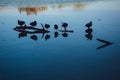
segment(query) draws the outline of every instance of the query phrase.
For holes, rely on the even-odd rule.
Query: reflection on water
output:
[[[30,34],[31,36],[29,37],[33,40],[37,41],[38,38],[37,35],[34,34],[42,34],[41,39],[45,38],[43,39],[47,40],[50,39],[50,32],[52,32],[47,29],[50,28],[50,24],[46,24],[44,25],[41,23],[42,30],[41,28],[36,28],[35,26],[37,25],[37,21],[30,22],[28,27],[25,23],[25,21],[22,21],[18,20],[18,26],[17,26],[14,28],[12,29],[19,32],[18,37],[19,38],[26,37],[28,37],[26,36]],[[58,25],[56,23],[54,26],[55,31],[54,32],[54,38],[57,38],[59,34],[59,32],[62,32],[61,36],[62,35],[64,37],[68,37],[68,33],[72,33],[75,31],[71,30],[67,30],[68,24],[69,23],[63,22],[61,25],[62,28],[63,26],[64,30],[56,30],[58,29]],[[84,31],[88,34],[84,35],[90,40],[92,40],[92,36],[93,38],[92,33],[93,31],[91,27],[92,27],[92,21],[91,21],[88,23],[84,25],[89,29],[87,29]],[[95,39],[101,42],[105,43],[105,45],[100,46],[96,49],[101,49],[105,47],[109,46],[113,43],[100,39],[96,38],[98,39]]]
[[[39,12],[40,12],[44,11],[48,9],[48,6],[44,6],[40,7],[36,6],[37,7],[20,7],[19,9],[20,15],[22,12],[26,12],[27,15],[35,14],[35,15]]]
[[[92,33],[93,32],[92,28],[89,27],[92,27],[92,21],[91,21],[85,25],[87,28],[85,31],[87,34],[85,36],[90,40],[92,40],[92,36],[93,38]]]
[[[43,6],[31,6],[23,7],[25,6],[21,7],[18,7],[19,12],[20,14],[25,13],[28,15],[33,15],[31,14],[35,15],[33,14],[37,15],[40,11],[41,12],[48,10],[48,8],[57,9],[59,10],[70,7],[74,7],[72,8],[76,10],[81,10],[85,8],[87,5],[86,3],[77,3],[75,4],[65,4],[55,5],[51,5],[49,8],[47,5]],[[0,7],[0,11],[9,10],[15,8],[13,7]]]
[[[17,26],[14,28],[12,29],[21,33],[18,34],[18,38],[25,37],[27,37],[28,34],[32,35],[30,37],[30,38],[36,41],[38,39],[37,35],[34,34],[42,34],[41,39],[45,38],[43,39],[47,40],[50,39],[50,33],[49,35],[50,31],[47,29],[50,28],[50,25],[48,24],[43,25],[43,23],[41,23],[41,27],[43,28],[39,28],[35,27],[37,25],[37,21],[30,22],[28,27],[25,23],[25,21],[18,20],[18,26]],[[68,25],[68,23],[64,22],[61,24],[61,27],[65,28],[62,30],[58,30],[58,26],[56,23],[54,26],[55,32],[54,33],[54,37],[57,38],[60,33],[59,32],[63,33],[61,35],[64,37],[68,37],[68,33],[73,33],[73,30],[69,30],[67,29]]]
[[[33,0],[35,1],[29,0],[1,0],[0,5],[0,80],[118,80],[120,79],[119,75],[120,71],[120,38],[119,34],[120,30],[120,15],[119,17],[120,9],[120,1],[114,0],[109,1],[89,0]],[[25,1],[27,3],[22,3]]]

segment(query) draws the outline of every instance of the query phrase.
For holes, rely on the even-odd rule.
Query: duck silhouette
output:
[[[63,33],[62,36],[64,37],[68,37],[68,34],[67,33]]]
[[[45,28],[48,28],[46,29],[50,28],[50,25],[49,24],[45,24]]]
[[[62,21],[62,27],[66,30],[64,31],[68,31],[65,29],[68,27],[68,23],[63,22],[65,23],[63,23]]]
[[[45,41],[46,40],[50,39],[50,35],[48,33],[45,37]]]
[[[54,37],[57,38],[59,34],[56,30],[56,32],[54,32]]]
[[[37,36],[36,35],[32,35],[30,38],[36,41],[37,41]]]
[[[20,34],[19,32],[18,38],[25,37],[27,36],[27,33],[25,32],[21,32]]]
[[[25,21],[22,21],[18,20],[18,25],[23,26],[25,23]]]
[[[89,28],[84,32],[88,33],[92,33],[93,30],[90,28]]]
[[[34,21],[29,24],[32,26],[36,26],[37,25],[37,21]]]
[[[90,28],[92,25],[92,21],[91,21],[85,25],[86,27]]]
[[[92,34],[86,34],[85,36],[90,40],[92,40],[92,36],[93,38]]]
[[[58,29],[58,25],[56,23],[54,26],[55,31],[56,30]]]

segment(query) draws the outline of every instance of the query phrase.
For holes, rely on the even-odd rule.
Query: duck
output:
[[[37,21],[34,21],[29,24],[32,26],[36,26],[37,25]]]
[[[92,21],[91,21],[85,25],[86,27],[90,28],[92,25]]]
[[[56,23],[54,26],[55,31],[56,30],[58,29],[58,25]]]
[[[68,23],[62,23],[62,27],[66,30],[64,31],[68,31],[65,29],[68,27]]]
[[[25,21],[22,21],[18,20],[18,25],[23,26],[25,23]]]
[[[46,29],[50,28],[50,25],[49,24],[45,24],[45,28],[48,28]]]

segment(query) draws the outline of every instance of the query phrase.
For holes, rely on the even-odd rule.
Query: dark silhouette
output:
[[[86,34],[85,36],[90,40],[92,40],[93,37],[92,34]]]
[[[91,21],[85,25],[86,27],[90,28],[92,25],[92,21]]]
[[[64,32],[62,35],[64,37],[68,37],[68,34]]]
[[[54,32],[54,37],[57,38],[59,34],[58,32]]]
[[[47,34],[45,37],[45,41],[46,40],[50,39],[50,35]]]
[[[55,31],[56,30],[58,29],[58,25],[56,23],[54,26]]]
[[[49,33],[50,31],[43,29],[35,28],[30,26],[22,27],[16,26],[18,27],[12,28],[15,30],[19,32],[25,32],[30,34],[39,33]],[[28,31],[25,29],[31,30],[33,31]]]
[[[37,41],[37,36],[36,35],[32,35],[30,38],[36,41]]]
[[[84,36],[87,37],[88,40],[92,40],[93,37],[92,34],[93,31],[92,28],[89,28],[92,26],[92,21],[91,21],[85,25],[87,28],[85,31],[87,34]]]
[[[18,20],[18,25],[22,26],[26,23],[23,21]]]
[[[90,34],[90,32],[91,34],[93,30],[90,28],[88,28],[85,32]]]
[[[32,26],[36,26],[38,24],[36,23],[38,22],[34,21],[29,24]]]
[[[71,30],[65,30],[67,31],[63,30],[58,30],[61,32],[69,32],[73,33],[75,31]]]
[[[45,28],[48,28],[46,29],[50,28],[50,25],[49,24],[45,24]]]
[[[19,32],[18,38],[25,37],[27,36],[27,33],[25,32],[21,32],[20,34]]]
[[[96,40],[100,42],[104,43],[104,45],[98,47],[97,50],[98,50],[111,45],[114,43],[107,41],[97,38]]]
[[[47,33],[50,33],[50,31],[46,29],[50,28],[50,25],[48,24],[43,25],[41,22],[41,27],[43,28],[41,28],[32,27],[37,25],[37,22],[35,21],[31,22],[29,26],[26,25],[24,21],[22,21],[18,20],[18,21],[20,25],[19,25],[12,29],[21,33],[18,34],[18,38],[25,37],[27,37],[27,33],[28,34],[32,35],[29,37],[33,40],[37,41],[38,38],[37,35],[34,34],[42,34],[41,39],[45,38],[43,39],[47,40],[50,39],[50,35]],[[66,27],[68,27],[68,24],[67,23],[63,23],[62,26],[63,28],[64,26],[65,30],[59,30],[54,32],[54,38],[56,38],[60,35],[59,34],[58,32],[62,32],[62,36],[64,37],[68,37],[68,33],[73,33],[73,30],[66,30]],[[56,24],[54,24],[54,29],[57,30],[58,29],[58,25]]]
[[[62,23],[62,27],[63,27],[66,32],[68,30],[66,28],[68,27],[68,23]]]

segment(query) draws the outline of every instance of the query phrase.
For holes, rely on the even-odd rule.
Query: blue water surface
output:
[[[4,0],[6,1],[1,0],[0,5],[0,80],[120,80],[120,42],[120,38],[119,34],[120,30],[120,2],[119,0],[106,0],[108,1],[99,0],[83,1],[79,0],[73,1],[75,0],[67,0],[69,1],[63,0],[48,0],[48,2],[45,0],[38,4],[39,0],[35,0],[32,5],[31,0],[26,1],[24,0],[20,2],[16,0],[14,1],[8,0]],[[25,21],[26,26],[30,26],[31,21],[32,22],[36,20],[37,24],[34,28],[40,29],[42,28],[41,24],[49,24],[51,28],[45,29],[51,31],[48,33],[43,34],[39,33],[26,33],[28,34],[20,37],[20,32],[13,29],[17,27],[16,26],[20,27],[17,20]],[[68,23],[67,30],[72,30],[75,32],[64,32],[58,31],[60,30],[65,30],[62,26],[63,23]],[[89,28],[93,30],[90,34],[85,31],[89,29],[85,26],[88,22],[92,21],[92,26]],[[55,24],[59,25],[57,30],[53,29]],[[54,32],[58,32],[59,35],[56,38]],[[105,41],[112,43],[112,44],[105,46],[108,43],[102,42]],[[25,31],[33,32],[34,30],[25,29]],[[37,39],[30,38],[36,35]],[[46,36],[50,37],[46,39]]]

